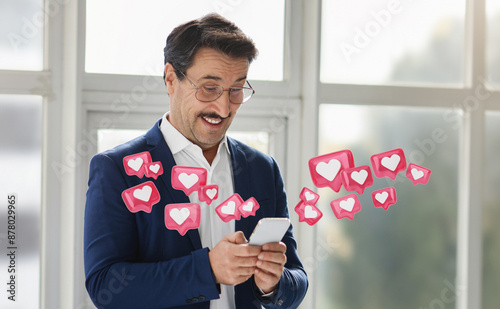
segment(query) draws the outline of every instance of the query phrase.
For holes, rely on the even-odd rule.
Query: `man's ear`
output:
[[[175,68],[169,63],[168,62],[165,66],[165,83],[167,87],[167,93],[168,91],[169,95],[173,95],[172,94],[174,90],[173,84],[174,82],[177,78],[177,76],[175,72]]]

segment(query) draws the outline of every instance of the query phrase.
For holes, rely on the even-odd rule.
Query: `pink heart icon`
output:
[[[241,216],[239,209],[239,207],[243,202],[243,200],[239,194],[235,193],[215,208],[216,213],[218,214],[222,221],[227,222],[233,219],[240,220]]]
[[[358,198],[356,194],[353,193],[332,201],[330,204],[334,214],[338,219],[347,218],[352,220],[355,214],[361,211],[361,205]]]
[[[198,197],[200,201],[201,202],[205,202],[209,205],[210,205],[212,201],[218,198],[218,185],[213,184],[215,185],[210,185],[199,187],[198,192]]]
[[[378,190],[372,192],[372,199],[375,207],[381,207],[385,210],[386,210],[390,207],[388,206],[394,205],[397,201],[397,197],[396,192],[394,187],[388,187],[390,188],[386,188]]]
[[[342,181],[344,186],[347,191],[355,191],[359,193],[359,194],[363,194],[364,190],[368,187],[373,186],[373,178],[370,167],[367,165],[363,165],[365,166],[361,166],[343,170],[341,174],[342,176]]]
[[[426,185],[430,177],[431,171],[431,170],[421,166],[411,163],[408,167],[406,174],[407,178],[408,178],[413,181],[413,185],[421,184]]]
[[[121,195],[124,202],[127,208],[133,213],[140,211],[145,211],[146,213],[150,213],[152,209],[152,206],[160,201],[160,196],[158,191],[155,185],[151,180],[146,182],[123,191]]]
[[[307,202],[303,201],[300,201],[294,209],[295,211],[299,216],[299,222],[305,222],[311,226],[315,224],[322,218],[323,214],[316,206]]]
[[[149,152],[143,152],[124,157],[123,160],[124,168],[127,175],[131,176],[135,175],[140,178],[144,177],[145,171],[145,164],[149,164],[151,161],[151,156]]]
[[[169,204],[165,206],[164,215],[164,219],[166,228],[172,230],[177,230],[183,237],[189,229],[197,229],[200,224],[200,205],[195,203],[180,203],[178,204]]]
[[[351,151],[346,150],[336,152],[316,157],[309,160],[309,168],[312,180],[316,187],[320,188],[323,187],[329,187],[336,192],[339,192],[342,185],[342,181],[340,173],[343,169],[354,167],[354,160]]]
[[[199,187],[205,186],[207,178],[207,173],[206,169],[202,168],[195,167],[177,166],[172,167],[172,176],[171,180],[173,188],[184,191],[188,196],[193,192],[198,191]]]
[[[402,149],[398,148],[371,156],[371,164],[374,171],[375,176],[379,178],[388,177],[393,180],[395,180],[398,173],[406,169],[406,159],[404,153]]]
[[[148,163],[144,164],[144,168],[146,177],[151,178],[157,179],[159,176],[163,174],[163,168],[161,162],[157,162]]]
[[[257,201],[254,197],[251,197],[251,198],[243,202],[238,208],[238,210],[243,217],[246,218],[249,216],[255,216],[256,212],[260,207],[259,203]]]
[[[304,187],[301,192],[299,196],[300,200],[309,204],[315,205],[319,199],[320,197],[318,194],[311,190],[306,187]]]

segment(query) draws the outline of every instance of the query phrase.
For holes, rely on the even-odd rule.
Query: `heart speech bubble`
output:
[[[195,203],[180,203],[178,204],[169,204],[165,206],[165,212],[164,216],[165,224],[166,228],[172,230],[177,230],[183,237],[189,229],[197,229],[200,225],[200,205]]]
[[[372,197],[373,203],[375,207],[381,207],[385,210],[386,210],[390,207],[388,206],[394,205],[397,201],[397,197],[396,192],[394,187],[388,187],[390,188],[386,188],[378,190],[372,192]]]
[[[311,190],[306,187],[304,187],[301,192],[299,196],[300,200],[304,202],[314,205],[316,204],[320,197],[320,195]]]
[[[202,168],[195,167],[177,166],[172,167],[172,176],[171,180],[173,188],[184,191],[188,196],[193,192],[197,191],[201,186],[205,186],[207,179],[207,173],[206,169]]]
[[[335,192],[339,192],[342,185],[342,180],[340,174],[341,171],[345,169],[354,167],[354,160],[351,151],[345,150],[336,152],[316,157],[309,160],[309,169],[314,185],[319,188],[324,187],[331,187]]]
[[[218,185],[214,184],[215,185],[210,185],[199,187],[198,192],[198,197],[200,202],[206,202],[208,206],[209,205],[210,205],[212,201],[218,198],[218,191],[219,193]]]
[[[145,171],[144,165],[151,163],[151,156],[149,152],[143,152],[141,153],[135,154],[124,157],[123,160],[124,168],[127,175],[131,176],[135,175],[140,178],[144,177]]]
[[[156,179],[161,175],[163,174],[163,170],[162,163],[158,161],[159,162],[145,163],[144,166],[145,176],[149,178],[153,178]]]
[[[315,224],[322,218],[323,214],[316,206],[307,202],[303,201],[300,201],[294,209],[295,211],[299,216],[299,222],[305,222],[311,226]]]
[[[152,206],[160,201],[160,196],[158,191],[156,187],[152,181],[148,181],[146,182],[123,191],[121,195],[124,202],[128,209],[133,213],[140,211],[145,211],[146,213],[150,213],[152,209]]]
[[[371,156],[371,161],[372,167],[374,171],[375,176],[379,178],[388,177],[393,180],[395,180],[398,173],[406,169],[406,161],[404,153],[401,148],[396,149],[381,153]]]
[[[408,167],[406,174],[407,178],[408,178],[413,181],[413,185],[421,184],[426,185],[430,177],[431,171],[431,170],[421,166],[411,163]]]
[[[353,220],[354,215],[360,211],[361,211],[361,205],[358,198],[356,194],[353,193],[332,201],[330,204],[334,214],[338,219],[347,218]]]
[[[344,186],[347,191],[355,191],[359,193],[359,194],[363,194],[364,190],[368,187],[373,186],[373,177],[369,166],[365,165],[357,167],[343,170],[341,174],[342,180]]]
[[[238,208],[238,210],[243,217],[246,218],[249,216],[255,216],[256,212],[260,207],[259,203],[257,201],[254,197],[251,197],[251,198],[243,202]]]
[[[222,221],[227,222],[233,219],[238,220],[241,218],[241,215],[238,208],[243,202],[243,200],[239,194],[235,193],[215,208],[216,213],[218,214]]]

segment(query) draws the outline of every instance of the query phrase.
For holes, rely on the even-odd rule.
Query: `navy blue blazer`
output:
[[[176,164],[160,130],[161,118],[146,134],[93,157],[90,164],[90,173],[85,212],[84,237],[84,259],[87,291],[97,308],[149,308],[209,308],[209,301],[219,298],[219,291],[209,264],[208,248],[202,248],[198,229],[190,230],[182,237],[177,231],[166,229],[164,222],[164,206],[173,203],[189,203],[189,198],[182,192],[171,187],[171,169]],[[243,232],[248,239],[256,224],[262,217],[288,217],[287,201],[282,178],[277,164],[274,159],[233,139],[228,138],[233,170],[235,191],[245,200],[254,196],[261,206],[256,215],[236,221],[235,229]],[[276,292],[270,300],[262,299],[256,290],[253,277],[235,287],[235,298],[236,308],[296,308],[305,296],[308,285],[307,275],[298,256],[296,243],[290,226],[283,240],[287,247],[287,262]],[[154,181],[162,200],[153,206],[151,213],[140,212],[130,213],[121,197],[122,191],[146,181]],[[165,173],[157,179],[129,176],[125,173],[123,162],[124,156],[149,151],[153,162],[161,161]]]

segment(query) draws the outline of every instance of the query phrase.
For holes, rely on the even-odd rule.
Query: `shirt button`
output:
[[[282,306],[283,304],[283,299],[279,299],[277,302],[278,307],[279,306]]]
[[[198,297],[199,302],[200,301],[204,301],[206,298],[206,297],[202,295]]]
[[[190,300],[194,303],[197,302],[198,302],[199,299],[195,297]]]

